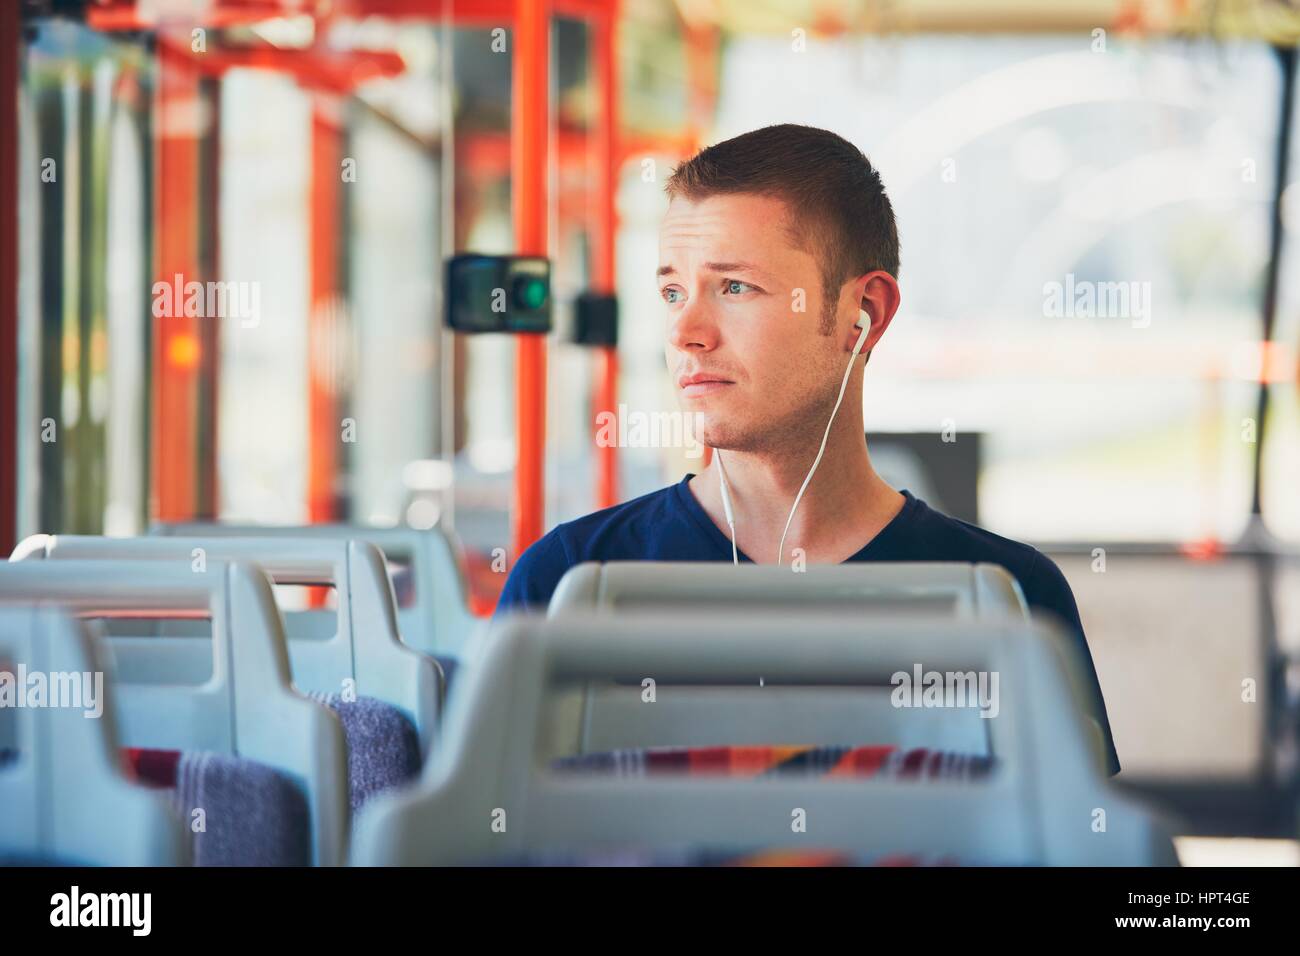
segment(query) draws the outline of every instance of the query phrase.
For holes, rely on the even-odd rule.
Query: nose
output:
[[[697,297],[693,297],[676,314],[670,324],[668,336],[669,345],[681,352],[708,351],[718,347],[718,329],[716,321],[707,305]]]

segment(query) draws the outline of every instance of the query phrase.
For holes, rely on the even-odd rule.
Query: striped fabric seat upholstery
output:
[[[420,772],[421,760],[418,732],[412,722],[396,707],[386,702],[362,696],[353,701],[345,701],[337,694],[308,693],[309,697],[327,706],[338,714],[343,727],[348,756],[349,801],[354,813],[375,795],[411,782]]]
[[[994,766],[991,756],[964,754],[918,748],[904,749],[891,745],[857,746],[746,746],[664,747],[615,750],[560,758],[550,765],[555,771],[601,773],[621,777],[641,777],[674,774],[693,776],[761,777],[784,776],[872,777],[896,779],[976,779],[986,776]]]
[[[188,752],[131,748],[123,751],[134,778],[141,784],[168,790],[173,807],[193,834],[193,860],[195,866],[305,866],[311,863],[310,815],[306,796],[293,780],[280,771],[243,758],[210,752]]]

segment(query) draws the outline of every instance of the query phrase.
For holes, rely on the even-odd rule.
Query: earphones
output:
[[[861,330],[843,377],[835,405],[825,430],[818,453],[796,497],[786,522],[778,548],[777,565],[782,565],[785,540],[800,502],[816,471],[824,454],[830,431],[841,404],[853,366],[867,339],[871,328],[870,315],[864,310],[859,310],[863,318],[858,324]],[[734,565],[739,565],[735,531],[734,512],[720,449],[714,451],[719,467],[720,489],[725,518],[729,528]]]

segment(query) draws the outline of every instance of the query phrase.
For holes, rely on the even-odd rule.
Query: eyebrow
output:
[[[739,272],[762,273],[761,269],[754,265],[743,262],[707,262],[702,265],[705,270],[716,272]],[[662,277],[668,275],[676,274],[676,269],[671,265],[660,266],[656,273],[656,277]]]

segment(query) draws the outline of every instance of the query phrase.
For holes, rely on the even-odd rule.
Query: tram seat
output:
[[[188,834],[160,796],[131,782],[119,760],[114,688],[107,678],[96,689],[75,693],[79,700],[64,700],[64,690],[57,693],[66,706],[53,706],[56,698],[47,695],[45,707],[17,707],[15,698],[0,709],[0,796],[0,863],[115,866],[171,866],[189,863]],[[55,694],[54,674],[80,686],[108,669],[101,650],[81,623],[52,608],[12,605],[0,607],[0,670],[9,673],[14,693],[24,693],[25,681],[18,681],[18,665],[28,674],[45,674],[46,694]],[[88,717],[86,706],[99,711],[99,717]]]
[[[293,679],[299,689],[328,695],[338,693],[353,701],[362,696],[393,706],[419,730],[419,753],[426,753],[435,738],[444,680],[438,663],[402,644],[398,635],[396,609],[382,554],[367,542],[342,539],[213,537],[133,538],[63,535],[33,535],[19,544],[10,560],[136,560],[171,561],[188,569],[199,556],[204,560],[252,561],[278,584],[330,585],[334,590],[338,608],[294,611],[284,615]],[[205,656],[205,649],[190,642],[194,652]]]
[[[192,537],[298,537],[363,540],[381,549],[392,569],[404,569],[414,589],[409,601],[398,602],[398,625],[404,643],[439,660],[450,679],[457,656],[483,623],[469,610],[468,588],[457,553],[458,545],[442,528],[416,529],[407,527],[377,528],[335,523],[299,526],[272,526],[214,523],[159,523],[150,527],[149,535]]]
[[[1083,695],[1064,660],[1065,636],[1046,621],[865,618],[857,613],[808,616],[787,611],[746,619],[711,613],[628,614],[617,621],[578,615],[543,619],[521,615],[500,621],[473,646],[449,705],[441,745],[415,788],[379,797],[360,814],[354,833],[352,862],[362,865],[460,864],[534,853],[603,851],[622,846],[651,852],[693,848],[727,851],[828,849],[871,858],[901,854],[942,855],[960,862],[1059,865],[1145,865],[1177,862],[1164,826],[1109,786],[1088,748],[1086,730],[1073,703]],[[649,674],[662,683],[753,683],[760,673],[781,684],[884,686],[917,664],[929,671],[998,674],[1000,688],[998,714],[983,720],[990,738],[994,772],[978,781],[774,776],[757,780],[689,776],[613,777],[550,770],[544,737],[557,689],[597,681],[640,681]]]
[[[880,615],[926,615],[965,621],[1028,617],[1027,605],[1016,581],[1003,568],[989,564],[929,563],[871,563],[811,566],[803,574],[772,566],[640,561],[579,564],[567,573],[557,587],[548,610],[551,617],[591,613],[607,617],[645,610],[702,609],[748,618],[781,609],[797,609],[800,615],[840,614],[856,608],[864,621]],[[890,706],[887,688],[818,688],[775,686],[765,674],[764,686],[656,686],[656,707],[645,708],[640,685],[597,684],[572,692],[561,709],[567,718],[556,723],[552,753],[603,751],[625,748],[817,742],[848,747],[860,741],[861,727],[871,727],[874,742],[968,753],[988,752],[982,722],[958,711],[902,711]]]
[[[287,775],[306,797],[311,822],[311,863],[336,866],[345,860],[349,818],[346,744],[341,723],[329,709],[298,694],[292,684],[283,626],[268,577],[253,564],[209,560],[205,573],[194,573],[188,561],[61,561],[19,561],[0,564],[0,602],[57,604],[84,618],[138,617],[206,618],[210,623],[211,642],[195,637],[106,637],[114,670],[121,745],[130,748],[216,753],[246,759]],[[196,656],[207,656],[206,666],[195,672]]]

